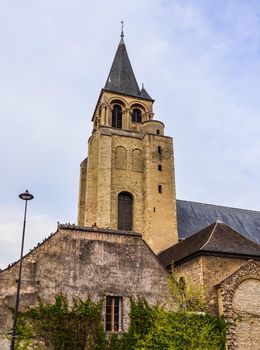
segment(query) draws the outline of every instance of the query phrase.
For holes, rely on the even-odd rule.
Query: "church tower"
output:
[[[93,226],[130,231],[136,231],[142,233],[144,239],[152,249],[156,253],[178,242],[176,215],[176,205],[174,167],[173,146],[172,138],[164,135],[164,124],[157,120],[153,119],[153,100],[143,87],[140,91],[127,52],[122,31],[121,39],[112,64],[105,86],[101,91],[92,119],[93,125],[93,131],[88,143],[88,157],[81,163],[78,224],[82,226]]]

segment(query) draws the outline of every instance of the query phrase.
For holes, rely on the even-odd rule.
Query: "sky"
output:
[[[259,0],[99,0],[94,1],[84,0],[1,0],[0,5],[0,150],[0,269],[19,258],[24,208],[24,203],[17,196],[27,189],[36,197],[28,205],[25,252],[56,230],[58,220],[62,223],[76,223],[79,180],[79,166],[87,152],[87,141],[92,129],[91,119],[100,90],[104,86],[120,38],[121,20],[124,20],[125,41],[130,59],[137,79],[154,99],[155,118],[165,122],[165,134],[173,137],[174,143],[177,198],[195,201],[256,210],[260,210],[259,200],[260,196],[260,136],[260,4]]]

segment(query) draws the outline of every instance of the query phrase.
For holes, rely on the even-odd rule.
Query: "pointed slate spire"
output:
[[[142,88],[139,95],[141,98],[152,100],[152,99],[145,89],[143,84],[142,83]]]
[[[115,55],[110,72],[107,79],[104,89],[109,91],[116,92],[147,99],[152,100],[145,90],[141,97],[140,93],[141,93],[132,68],[128,55],[124,41],[123,25],[122,25],[120,42]]]

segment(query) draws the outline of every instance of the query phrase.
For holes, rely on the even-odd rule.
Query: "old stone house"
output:
[[[102,298],[106,301],[102,316],[105,331],[120,332],[128,329],[129,297],[143,296],[152,304],[165,303],[167,290],[167,271],[173,260],[179,275],[189,275],[192,281],[204,287],[211,313],[224,314],[227,319],[233,321],[237,314],[244,314],[243,321],[230,327],[228,338],[228,349],[259,349],[260,285],[260,212],[176,200],[175,187],[173,142],[171,137],[164,135],[164,124],[154,118],[153,100],[144,88],[139,88],[127,54],[123,33],[110,71],[105,86],[101,91],[93,115],[93,131],[88,141],[88,153],[80,168],[80,185],[78,219],[78,225],[59,225],[57,231],[25,256],[21,294],[21,307],[36,304],[38,295],[47,301],[53,300],[54,295],[61,291],[70,297],[77,296],[83,299],[90,295],[95,300]],[[4,335],[11,327],[11,317],[8,307],[14,305],[18,267],[17,263],[0,272],[0,348],[4,350],[10,348]]]

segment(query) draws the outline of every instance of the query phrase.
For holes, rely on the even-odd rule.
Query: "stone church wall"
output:
[[[202,257],[198,257],[183,263],[182,264],[175,267],[176,273],[180,276],[187,276],[194,284],[198,285],[203,286],[203,276],[202,261]]]
[[[93,132],[88,142],[88,162],[81,163],[78,224],[84,226],[91,226],[95,224],[99,227],[118,229],[118,193],[123,192],[129,192],[133,199],[133,231],[142,232],[144,239],[156,254],[178,242],[177,224],[173,145],[173,141],[171,137],[164,136],[164,124],[157,120],[153,120],[153,100],[110,91],[102,90],[93,117]],[[121,121],[120,126],[112,123],[113,110],[115,105],[119,105],[122,112],[118,117]],[[141,114],[141,118],[138,123],[133,117],[133,112],[137,108]]]
[[[137,169],[137,159],[133,159],[133,156],[138,157],[135,155],[139,154],[139,157],[143,157],[143,147],[142,140],[135,134],[133,136],[116,134],[112,135],[112,162],[111,171],[112,175],[111,180],[111,224],[113,228],[117,228],[118,216],[118,194],[123,191],[129,192],[134,196],[133,204],[133,230],[139,232],[144,232],[144,223],[143,216],[144,212],[143,169],[140,165]],[[119,169],[116,163],[115,150],[120,147],[124,147],[125,153],[125,162],[126,164],[125,169]]]
[[[145,210],[144,214],[145,220],[145,225],[144,238],[147,242],[157,254],[161,251],[177,243],[178,239],[176,215],[176,203],[175,184],[174,165],[173,142],[172,138],[160,135],[146,134],[144,137],[144,162],[145,166],[144,175],[144,192]],[[161,166],[160,171],[158,168],[159,164]]]
[[[203,282],[206,292],[207,299],[209,304],[210,311],[215,312],[213,313],[218,314],[218,301],[217,292],[215,286],[228,276],[233,273],[239,268],[247,262],[247,259],[238,259],[218,256],[204,256],[202,260],[203,272]]]
[[[129,323],[129,297],[145,297],[151,304],[166,303],[167,274],[150,249],[138,234],[124,233],[120,231],[104,230],[60,225],[58,231],[46,241],[29,253],[24,259],[21,294],[21,308],[37,304],[37,296],[48,302],[53,301],[56,293],[65,293],[69,298],[78,297],[85,299],[89,296],[95,301],[108,295],[119,296],[123,298],[123,317],[122,321],[123,331],[127,330]],[[0,350],[9,350],[9,342],[4,339],[4,334],[11,329],[12,324],[10,312],[8,307],[14,305],[16,292],[16,280],[18,272],[18,263],[0,273]]]
[[[240,259],[230,258],[218,256],[200,256],[186,262],[182,264],[177,266],[176,269],[179,275],[188,275],[193,282],[200,285],[205,290],[210,312],[218,315],[218,300],[217,291],[215,287],[218,284],[224,279],[235,271],[247,262],[247,259]]]
[[[238,321],[236,322],[235,331],[236,338],[237,350],[247,350],[256,349],[260,349],[260,306],[260,280],[254,279],[251,278],[243,281],[238,286],[235,291],[233,299],[232,306],[233,310],[238,314]]]
[[[223,313],[228,324],[227,344],[228,350],[260,350],[260,298],[259,294],[260,282],[260,267],[259,263],[252,260],[244,264],[236,271],[225,279],[217,286],[218,290],[218,294],[219,310],[222,315]]]
[[[184,263],[176,267],[176,271],[180,275],[188,276],[196,284],[201,286],[205,290],[210,312],[219,315],[223,314],[228,324],[227,345],[227,350],[260,350],[260,287],[260,267],[258,263],[251,260],[230,258],[225,257],[205,256],[200,256]]]

